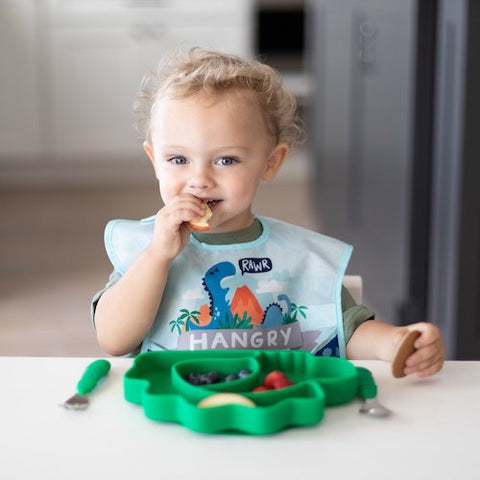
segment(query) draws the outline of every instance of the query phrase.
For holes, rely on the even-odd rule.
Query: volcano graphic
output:
[[[261,306],[252,291],[245,284],[244,286],[237,288],[231,302],[231,311],[234,317],[237,313],[240,318],[243,318],[244,313],[247,312],[247,317],[251,317],[251,324],[261,324],[263,317],[263,311]]]

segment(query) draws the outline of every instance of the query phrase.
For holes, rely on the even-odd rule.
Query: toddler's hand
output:
[[[400,329],[397,335],[401,338],[407,331],[414,330],[421,332],[420,336],[416,340],[414,345],[417,350],[406,359],[404,373],[408,375],[416,372],[419,377],[426,377],[435,374],[442,368],[445,356],[445,351],[443,341],[440,330],[433,324],[425,322],[420,322]]]
[[[187,194],[183,194],[174,198],[157,213],[155,221],[154,234],[151,247],[155,253],[159,254],[164,258],[173,259],[182,251],[188,241],[191,231],[186,222],[199,218],[205,213],[205,206],[203,202],[194,196]]]

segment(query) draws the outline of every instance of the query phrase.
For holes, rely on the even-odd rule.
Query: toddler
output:
[[[144,80],[135,108],[145,151],[153,166],[164,206],[154,216],[141,220],[114,220],[107,225],[105,236],[106,249],[114,268],[106,287],[93,298],[92,310],[99,345],[110,355],[123,355],[162,349],[304,349],[315,355],[333,355],[351,359],[379,359],[391,361],[397,345],[408,330],[420,330],[415,352],[405,362],[404,373],[428,376],[442,369],[444,349],[439,329],[428,323],[397,327],[376,320],[368,308],[356,304],[342,282],[352,249],[349,245],[327,236],[253,213],[252,204],[260,181],[272,181],[289,154],[301,140],[302,132],[294,97],[284,88],[275,70],[257,61],[197,48],[164,58],[155,73]],[[195,230],[195,223],[209,209],[212,214],[206,231]]]

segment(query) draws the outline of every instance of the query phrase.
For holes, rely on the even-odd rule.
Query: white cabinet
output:
[[[138,73],[142,67],[141,58],[132,42],[127,28],[85,27],[84,28],[54,29],[50,32],[50,79],[48,83],[50,103],[49,108],[50,130],[49,130],[51,154],[66,161],[78,160],[78,156],[87,154],[114,157],[120,154],[132,151],[137,145],[132,127],[131,107],[139,77]]]
[[[38,82],[38,54],[36,13],[34,0],[0,0],[0,159],[8,159],[13,162],[19,158],[31,158],[36,156],[40,148],[40,128]]]
[[[27,160],[31,164],[72,165],[82,163],[115,160],[136,161],[143,151],[133,129],[132,105],[143,74],[154,67],[164,52],[181,47],[201,46],[215,48],[243,55],[253,55],[253,0],[0,0],[0,164],[19,164],[20,160]]]
[[[250,28],[252,24],[250,2],[244,0],[224,2],[208,0],[190,1],[88,2],[52,0],[49,4],[47,32],[49,57],[49,97],[51,101],[49,116],[51,124],[49,143],[52,157],[67,162],[89,157],[115,160],[136,159],[142,150],[132,126],[132,105],[143,74],[153,68],[164,52],[181,47],[205,46],[248,55],[252,53]]]

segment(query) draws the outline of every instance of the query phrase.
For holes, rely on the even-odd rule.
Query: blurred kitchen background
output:
[[[437,323],[445,335],[448,358],[480,359],[480,177],[479,90],[480,2],[471,0],[0,0],[0,355],[100,356],[90,321],[90,297],[104,285],[111,269],[103,248],[103,227],[110,218],[140,218],[153,213],[161,206],[153,173],[132,128],[131,107],[143,72],[152,69],[165,50],[198,45],[261,58],[279,70],[297,96],[310,140],[290,158],[276,181],[261,186],[255,212],[280,218],[345,240],[356,247],[348,273],[363,275],[365,301],[382,319],[397,325],[425,320]]]

